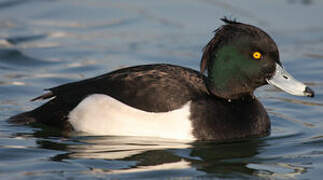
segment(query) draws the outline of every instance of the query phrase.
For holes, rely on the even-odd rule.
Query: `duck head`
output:
[[[237,99],[246,95],[253,95],[254,90],[262,85],[269,84],[279,88],[293,95],[314,97],[314,93],[311,89],[291,76],[283,67],[280,61],[279,52],[276,44],[269,35],[257,27],[225,19],[220,19],[225,22],[225,25],[217,29],[213,38],[206,46],[201,61],[201,74],[207,69],[208,74],[206,84],[209,92],[216,96],[227,99]]]

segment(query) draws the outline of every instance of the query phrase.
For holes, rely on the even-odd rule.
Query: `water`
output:
[[[0,179],[107,179],[136,179],[151,178],[160,179],[222,178],[243,179],[257,178],[272,179],[321,179],[323,167],[323,98],[322,94],[323,54],[323,26],[321,22],[323,3],[317,0],[260,1],[256,0],[240,1],[215,1],[210,0],[196,1],[179,0],[157,1],[118,1],[92,0],[77,1],[71,0],[62,1],[56,0],[0,0]],[[266,107],[272,121],[272,134],[267,137],[229,143],[201,142],[190,143],[152,138],[126,137],[90,137],[79,134],[69,137],[62,136],[57,130],[45,127],[15,126],[7,123],[5,119],[17,113],[37,107],[41,102],[27,102],[42,93],[42,89],[104,73],[122,67],[141,64],[158,63],[171,63],[198,69],[201,50],[212,36],[211,32],[222,24],[218,19],[224,15],[261,27],[275,39],[280,49],[281,60],[290,73],[313,88],[317,94],[315,98],[296,97],[269,87],[257,89],[256,94]]]

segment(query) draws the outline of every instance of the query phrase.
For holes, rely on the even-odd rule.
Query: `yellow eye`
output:
[[[262,55],[259,51],[257,51],[253,53],[253,58],[257,60],[261,59]]]

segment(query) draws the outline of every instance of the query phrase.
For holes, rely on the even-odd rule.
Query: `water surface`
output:
[[[211,177],[216,178],[248,179],[252,178],[277,179],[320,179],[323,169],[323,99],[322,95],[323,55],[323,26],[321,22],[323,2],[316,0],[259,1],[255,0],[237,1],[220,1],[212,0],[192,1],[182,0],[150,1],[138,0],[134,1],[76,0],[0,0],[0,179],[68,179],[110,178],[115,179],[132,178],[136,179],[195,178]],[[41,94],[43,89],[101,74],[122,67],[141,64],[160,63],[171,63],[198,69],[202,48],[213,35],[212,31],[222,24],[219,18],[226,16],[261,27],[270,34],[277,43],[280,50],[281,60],[290,73],[313,88],[317,94],[314,99],[292,96],[273,88],[265,87],[257,90],[256,94],[266,107],[272,121],[272,131],[271,136],[229,143],[201,142],[188,143],[163,139],[132,137],[94,137],[78,134],[68,137],[64,137],[54,129],[46,127],[15,126],[7,123],[5,119],[17,113],[38,107],[42,102],[27,102],[32,98]]]

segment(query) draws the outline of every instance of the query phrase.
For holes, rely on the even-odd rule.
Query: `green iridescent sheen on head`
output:
[[[206,69],[208,70],[207,87],[210,93],[222,98],[229,99],[235,99],[245,95],[252,95],[254,90],[258,87],[267,83],[265,79],[273,75],[275,68],[275,63],[280,64],[278,48],[273,40],[263,31],[256,27],[236,22],[226,21],[227,24],[217,29],[214,37],[204,49],[204,53],[201,62],[201,73]],[[260,58],[255,58],[254,53],[256,52],[261,54]]]
[[[244,81],[246,77],[244,74],[247,73],[247,74],[251,73],[259,68],[256,63],[251,61],[240,53],[236,47],[232,46],[225,46],[219,50],[213,62],[209,67],[209,72],[210,72],[208,77],[210,81],[212,81],[216,82],[216,86],[220,89],[225,88],[227,87],[229,82],[232,81]]]
[[[237,90],[244,91],[249,91],[249,87],[247,85],[252,79],[252,75],[259,73],[260,69],[259,64],[240,52],[236,46],[225,46],[218,50],[216,55],[208,67],[208,85],[214,89],[218,92],[222,92],[224,93],[232,91],[236,92]]]

